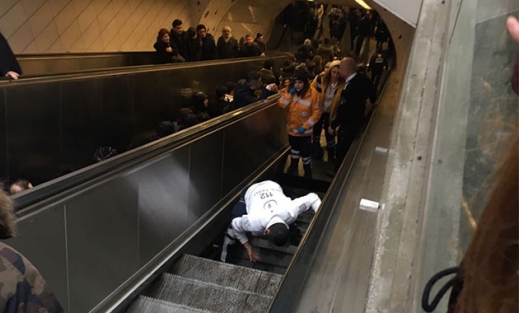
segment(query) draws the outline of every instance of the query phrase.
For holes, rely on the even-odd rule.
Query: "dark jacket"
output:
[[[253,42],[251,46],[246,45],[248,44],[243,44],[240,48],[240,55],[243,57],[255,57],[260,56],[261,53],[260,50],[259,46],[255,43]]]
[[[274,83],[278,85],[279,85],[279,81],[273,71],[265,68],[262,68],[259,72],[260,76],[262,79],[263,84],[267,85],[270,84]]]
[[[211,34],[207,33],[205,38],[201,39],[201,56],[200,60],[214,60],[216,55],[216,46],[214,38]]]
[[[218,57],[221,59],[234,58],[238,57],[239,53],[239,45],[237,40],[233,37],[231,37],[227,43],[226,43],[224,38],[221,35],[218,39],[217,45]]]
[[[22,71],[16,59],[16,58],[3,34],[0,33],[0,73],[3,77],[8,71],[13,71],[21,75]]]
[[[334,53],[334,47],[330,44],[320,44],[317,49],[316,54],[322,57],[323,64],[333,61]]]
[[[185,59],[187,60],[189,53],[189,39],[187,33],[188,32],[183,31],[180,35],[175,32],[174,29],[171,29],[170,34],[170,43],[172,47],[176,48],[176,51],[175,55],[178,53],[179,54]]]
[[[304,62],[308,59],[313,59],[314,55],[313,51],[313,47],[310,45],[303,45],[299,47],[296,53],[296,57],[299,62]]]
[[[235,91],[233,105],[235,109],[241,108],[245,106],[266,98],[271,95],[275,94],[275,92],[272,92],[264,88],[260,97],[258,99],[255,95],[255,92],[246,84],[242,85],[237,85]]]
[[[155,63],[158,64],[162,64],[171,63],[173,62],[174,50],[171,51],[173,52],[168,52],[167,53],[166,48],[170,46],[169,43],[166,43],[162,41],[157,41],[154,45],[155,51],[156,49],[156,54]]]
[[[331,123],[332,128],[336,128],[341,125],[341,130],[352,129],[357,130],[361,127],[365,120],[366,102],[368,98],[372,103],[376,103],[376,90],[371,82],[365,75],[357,74],[347,85],[341,94],[341,98],[337,108],[337,115]]]
[[[208,107],[208,114],[212,117],[216,117],[222,115],[224,111],[228,111],[228,107],[230,106],[230,102],[226,101],[222,99],[217,99],[210,101]]]
[[[262,41],[257,40],[253,41],[258,45],[260,52],[261,53],[259,54],[267,52],[266,51],[266,43]]]
[[[201,55],[201,50],[200,41],[196,38],[188,38],[189,42],[189,52],[186,61],[190,62],[193,61],[200,61]]]
[[[387,60],[383,53],[376,53],[371,57],[368,70],[372,72],[373,73],[382,73],[383,69],[388,66]]]
[[[370,37],[371,35],[371,20],[366,17],[365,17],[359,21],[358,26],[358,34],[363,37]]]

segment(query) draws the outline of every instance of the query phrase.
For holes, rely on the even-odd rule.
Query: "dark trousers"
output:
[[[303,165],[307,166],[311,165],[311,136],[293,136],[289,135],[289,143],[291,147],[291,166],[297,166],[300,156],[303,161]]]
[[[313,127],[313,141],[319,143],[322,130],[324,128],[326,140],[327,140],[327,147],[332,149],[335,145],[335,136],[329,134],[328,132],[328,128],[330,125],[330,113],[323,113],[320,119]]]
[[[382,75],[382,71],[380,72],[378,72],[372,71],[371,76],[371,81],[375,87],[376,88],[378,89],[378,86]]]
[[[360,34],[357,38],[357,40],[355,48],[355,55],[358,56],[360,55],[360,53],[365,37],[361,35]]]
[[[356,137],[361,127],[350,127],[352,128],[347,128],[338,132],[337,137],[338,137],[336,151],[336,160],[335,169],[338,170],[342,163],[349,149]]]

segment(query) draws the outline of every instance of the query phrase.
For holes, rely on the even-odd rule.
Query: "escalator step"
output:
[[[254,250],[259,254],[260,258],[260,262],[276,266],[284,267],[288,267],[292,259],[293,255],[288,253],[281,252],[273,250],[255,247]],[[247,252],[243,247],[238,247],[234,253],[233,252],[233,257],[236,258],[249,260]]]
[[[283,246],[280,247],[275,245],[269,241],[265,239],[259,238],[256,237],[249,240],[249,242],[253,247],[257,247],[259,248],[272,250],[294,255],[297,249],[297,246],[293,245],[289,245]]]
[[[184,255],[175,265],[172,270],[173,273],[179,276],[198,280],[215,284],[222,286],[235,288],[244,291],[256,293],[269,296],[274,296],[283,276],[276,274],[262,271],[221,262],[190,255]]]
[[[312,210],[312,213],[308,212],[305,212],[299,215],[296,221],[296,225],[298,223],[303,223],[310,224],[312,221],[315,215]]]
[[[267,296],[243,291],[235,288],[227,287],[178,276],[167,273],[161,276],[152,286],[149,295],[152,297],[184,305],[214,312],[229,313],[233,312],[240,313],[262,313],[267,310],[272,298]]]
[[[135,300],[126,312],[127,313],[211,313],[211,311],[203,310],[198,309],[162,300],[152,298],[144,296],[140,296],[139,298]]]
[[[237,265],[254,269],[267,272],[274,273],[281,275],[284,275],[287,269],[286,267],[277,266],[260,262],[251,262],[247,259],[235,259],[234,261],[233,259],[233,264],[237,264]]]

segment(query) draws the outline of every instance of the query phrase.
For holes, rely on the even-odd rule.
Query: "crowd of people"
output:
[[[200,24],[195,28],[190,26],[185,32],[182,20],[176,19],[172,22],[172,27],[169,32],[165,27],[159,30],[154,48],[156,51],[156,64],[164,64],[178,62],[186,62],[201,61],[242,57],[266,57],[266,44],[262,33],[257,33],[255,37],[251,34],[247,34],[238,41],[232,34],[232,30],[229,26],[225,26],[222,30],[222,34],[216,41],[212,34],[208,33],[205,25]]]

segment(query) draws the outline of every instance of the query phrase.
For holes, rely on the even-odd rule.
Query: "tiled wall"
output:
[[[171,29],[171,22],[176,18],[180,18],[188,25],[198,23],[210,0],[57,0],[0,0],[0,30],[8,40],[15,53],[55,53],[78,52],[127,51],[135,51],[152,50],[158,30],[163,27]]]
[[[171,22],[176,18],[183,19],[185,28],[201,23],[205,23],[209,31],[217,37],[221,35],[221,27],[230,24],[236,37],[239,38],[247,33],[267,32],[278,13],[288,4],[289,0],[276,1],[224,0],[0,0],[0,30],[8,40],[15,54],[30,53],[43,53],[137,51],[152,50],[158,30],[163,27],[171,29]]]

